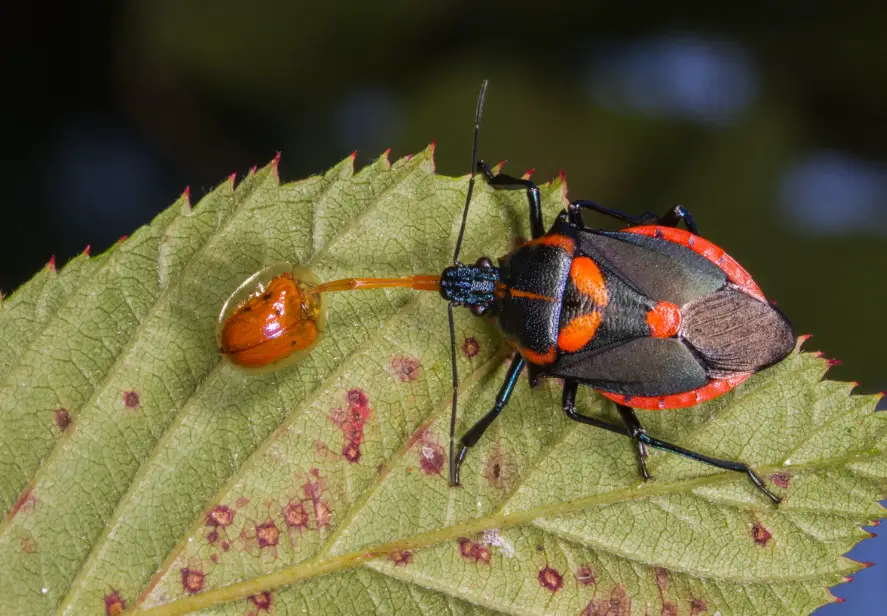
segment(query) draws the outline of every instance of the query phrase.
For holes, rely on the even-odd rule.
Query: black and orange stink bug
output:
[[[507,404],[519,375],[525,367],[532,386],[545,377],[564,379],[562,409],[570,419],[630,437],[636,443],[641,474],[649,479],[646,466],[647,446],[670,451],[716,467],[746,474],[773,502],[780,502],[751,468],[743,463],[713,458],[647,435],[633,409],[661,410],[688,407],[722,395],[759,370],[785,359],[796,345],[792,325],[766,298],[748,273],[720,248],[700,237],[690,212],[678,205],[661,216],[648,213],[635,217],[580,200],[571,202],[546,233],[541,208],[540,191],[532,181],[495,173],[477,157],[480,120],[487,82],[483,82],[476,112],[471,176],[453,263],[438,276],[416,276],[398,279],[345,279],[315,286],[316,293],[397,286],[439,291],[448,304],[454,390],[450,434],[450,483],[458,486],[463,459]],[[491,410],[461,437],[457,455],[454,444],[458,378],[456,372],[453,306],[467,306],[475,315],[492,317],[516,353]],[[532,239],[494,264],[485,256],[471,266],[458,261],[476,174],[481,173],[493,188],[527,192]],[[579,383],[589,386],[615,402],[623,424],[614,424],[577,413],[575,402]],[[609,216],[629,225],[621,231],[595,230],[584,225],[583,211]]]

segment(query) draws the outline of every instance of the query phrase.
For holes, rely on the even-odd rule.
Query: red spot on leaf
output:
[[[405,566],[411,563],[413,559],[413,552],[409,551],[398,551],[390,554],[389,556],[390,560],[394,562],[395,566]]]
[[[678,616],[678,608],[676,604],[672,602],[668,601],[663,601],[661,611],[661,616]]]
[[[289,528],[302,529],[307,528],[309,521],[309,515],[302,502],[291,502],[285,506],[282,512],[285,523]]]
[[[390,364],[392,374],[402,382],[410,382],[418,379],[421,372],[421,367],[419,359],[411,356],[396,356],[391,359]]]
[[[491,559],[491,552],[488,546],[483,544],[474,542],[467,538],[463,538],[458,539],[459,551],[461,556],[465,559],[471,562],[482,562],[489,565]]]
[[[441,474],[443,468],[446,460],[442,446],[432,442],[424,441],[420,444],[419,451],[419,462],[422,469],[428,475]]]
[[[13,517],[19,513],[27,514],[32,512],[36,506],[37,502],[37,498],[33,495],[31,489],[25,489],[20,495],[9,511],[9,518]]]
[[[609,598],[605,598],[593,599],[584,609],[579,616],[630,616],[631,612],[631,601],[624,588],[616,585],[613,589]]]
[[[140,398],[138,393],[133,390],[123,392],[122,397],[123,401],[127,409],[134,410],[140,408]]]
[[[588,565],[580,565],[577,570],[575,575],[578,583],[587,586],[595,585],[597,582],[595,571]]]
[[[30,554],[36,552],[36,545],[33,539],[28,537],[21,537],[20,540],[20,552]]]
[[[59,408],[54,411],[54,416],[55,422],[57,426],[61,431],[65,431],[70,425],[72,420],[68,409],[64,408]]]
[[[208,543],[213,544],[215,544],[220,538],[219,532],[215,530],[208,532],[206,539],[207,538]]]
[[[345,409],[335,408],[330,411],[329,417],[331,421],[342,429],[344,438],[342,450],[342,456],[351,463],[356,463],[360,461],[361,455],[360,447],[364,439],[364,427],[371,413],[366,394],[361,390],[356,388],[347,392],[346,397],[349,406]]]
[[[360,444],[354,441],[347,441],[343,447],[342,456],[351,463],[358,463],[361,457]]]
[[[549,566],[547,566],[539,570],[537,577],[541,586],[552,592],[558,592],[563,586],[563,576],[557,570]]]
[[[507,490],[518,471],[508,455],[507,457],[501,442],[497,441],[495,446],[486,461],[484,467],[483,474],[490,486],[502,490]]]
[[[477,356],[480,350],[480,346],[476,338],[472,337],[467,337],[462,344],[461,349],[464,355],[469,359]]]
[[[119,591],[111,589],[113,590],[104,596],[105,616],[118,616],[124,612],[126,608],[126,603]]]
[[[275,523],[270,519],[260,525],[256,526],[256,537],[260,548],[273,547],[277,545],[279,541],[280,532]]]
[[[316,524],[318,528],[324,527],[330,524],[331,514],[329,507],[325,502],[319,500],[314,503],[314,511]]]
[[[770,475],[770,479],[773,484],[781,488],[786,489],[790,488],[792,476],[790,472],[782,472],[780,473],[775,473]]]
[[[769,542],[772,537],[772,533],[758,521],[756,521],[752,530],[752,535],[754,540],[757,545],[764,546]]]
[[[255,605],[257,611],[270,611],[272,603],[272,597],[269,591],[259,593],[249,596],[249,600]]]
[[[368,403],[368,398],[364,392],[360,389],[356,388],[347,392],[346,396],[349,406],[367,407]]]
[[[187,568],[182,568],[181,573],[181,578],[183,589],[187,594],[194,594],[199,592],[203,589],[205,577],[205,574],[199,570]]]
[[[246,497],[239,497],[235,502],[235,507],[239,509],[245,508],[250,502],[250,499]]]
[[[227,527],[232,523],[235,515],[234,511],[228,507],[223,505],[219,505],[214,508],[207,514],[206,525],[214,527]]]
[[[703,600],[695,598],[690,599],[690,616],[697,616],[704,613],[708,611],[707,604]]]

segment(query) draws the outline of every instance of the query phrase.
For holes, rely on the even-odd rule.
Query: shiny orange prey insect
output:
[[[402,278],[349,278],[321,284],[308,269],[294,267],[287,263],[277,263],[261,270],[249,278],[235,291],[222,308],[218,319],[217,340],[220,352],[235,365],[248,370],[279,369],[302,357],[318,343],[324,330],[326,311],[325,293],[363,289],[407,287],[419,290],[438,291],[440,287],[440,276],[420,275]]]

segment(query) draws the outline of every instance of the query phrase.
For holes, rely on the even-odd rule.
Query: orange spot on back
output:
[[[600,270],[596,263],[589,257],[581,256],[573,259],[570,270],[570,277],[577,289],[583,294],[592,298],[595,304],[600,307],[606,306],[608,302],[608,296],[605,283]]]
[[[561,329],[558,338],[558,347],[562,350],[568,352],[574,352],[580,350],[594,338],[597,329],[601,322],[601,314],[595,311],[588,314],[582,315],[574,319],[566,326]]]
[[[652,337],[661,338],[669,338],[675,336],[678,332],[681,322],[681,318],[680,309],[674,304],[662,301],[656,304],[646,315],[646,322],[650,328]]]
[[[573,238],[558,234],[549,234],[528,242],[527,246],[541,245],[550,246],[562,249],[572,255],[576,247]]]
[[[518,351],[528,362],[538,365],[546,365],[554,362],[557,356],[557,352],[555,347],[552,345],[546,353],[539,353],[523,347],[518,347]]]

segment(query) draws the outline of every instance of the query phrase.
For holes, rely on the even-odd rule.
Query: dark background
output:
[[[282,152],[281,177],[288,181],[319,173],[356,149],[360,165],[392,146],[392,160],[437,141],[438,172],[455,176],[468,172],[472,114],[480,80],[491,78],[480,152],[491,162],[507,158],[514,175],[534,166],[540,182],[565,169],[572,198],[587,198],[626,212],[661,211],[678,202],[692,210],[703,233],[738,258],[803,333],[816,334],[806,346],[845,361],[830,373],[833,378],[859,381],[862,393],[887,389],[883,364],[887,227],[887,7],[845,4],[830,10],[806,2],[722,3],[637,1],[584,9],[586,3],[471,3],[447,1],[351,2],[133,0],[116,2],[9,2],[0,8],[3,90],[0,100],[3,194],[0,206],[0,288],[8,295],[55,255],[60,265],[90,244],[95,255],[169,205],[190,184],[193,202],[235,170],[242,173]],[[887,599],[884,566],[864,571],[857,581],[836,591],[850,601],[823,609],[821,614],[866,614]],[[861,546],[860,558],[883,561],[884,547],[874,540]]]

